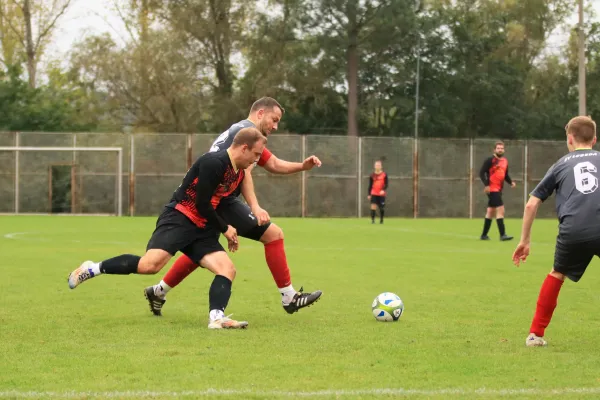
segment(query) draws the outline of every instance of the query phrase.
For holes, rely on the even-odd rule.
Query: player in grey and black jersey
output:
[[[548,343],[543,338],[545,330],[550,322],[562,284],[566,277],[575,282],[579,281],[594,256],[600,256],[600,195],[599,184],[600,152],[591,149],[596,142],[596,124],[591,118],[583,116],[572,118],[566,126],[567,144],[570,153],[557,161],[548,171],[543,179],[532,192],[524,212],[521,240],[513,255],[513,262],[518,266],[521,261],[525,261],[529,253],[531,228],[540,204],[556,191],[556,210],[559,222],[559,231],[556,244],[553,268],[542,285],[529,335],[526,341],[526,346],[544,346]]]

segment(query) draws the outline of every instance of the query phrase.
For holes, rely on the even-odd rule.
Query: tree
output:
[[[3,26],[3,49],[5,48],[4,37],[7,41],[4,57],[8,57],[11,62],[15,61],[13,43],[12,38],[16,38],[25,57],[28,75],[29,87],[36,88],[37,66],[44,49],[50,40],[59,18],[64,15],[70,4],[71,0],[6,0],[6,6],[0,6],[0,18]],[[10,36],[4,32],[10,30]]]

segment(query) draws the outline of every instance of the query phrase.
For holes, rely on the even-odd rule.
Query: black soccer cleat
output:
[[[480,238],[480,240],[490,240],[489,236],[487,235],[482,235]]]
[[[162,316],[161,311],[162,307],[167,300],[159,298],[154,292],[154,286],[151,286],[144,289],[144,293],[145,297],[148,301],[150,308],[151,312],[156,316]]]
[[[303,293],[303,288],[301,287],[299,292],[295,293],[293,300],[287,305],[283,305],[283,307],[287,313],[292,314],[296,312],[302,308],[308,307],[317,301],[318,301],[323,291],[318,290],[314,292],[307,293]]]
[[[503,235],[500,238],[501,241],[509,241],[513,239],[513,236]]]

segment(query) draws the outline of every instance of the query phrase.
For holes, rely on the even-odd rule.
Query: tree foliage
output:
[[[7,0],[0,3],[0,40],[3,71],[0,83],[0,119],[3,129],[54,129],[119,130],[129,127],[139,131],[168,132],[216,132],[244,117],[253,101],[262,96],[275,96],[287,110],[280,129],[296,133],[393,136],[413,134],[418,81],[419,136],[440,137],[560,138],[566,121],[577,112],[577,53],[575,28],[566,24],[573,5],[570,0],[164,0],[114,0],[130,36],[119,46],[106,34],[82,38],[71,51],[67,69],[54,67],[44,72],[48,78],[42,87],[21,82],[29,66],[23,22],[23,0]],[[600,23],[591,21],[586,25],[588,115],[600,112]],[[69,4],[64,0],[26,0],[50,16],[59,15],[60,7],[51,12],[48,4]],[[570,33],[560,48],[549,48],[548,37],[559,27]]]

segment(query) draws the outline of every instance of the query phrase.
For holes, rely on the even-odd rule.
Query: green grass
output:
[[[598,357],[600,323],[597,261],[593,261],[581,282],[564,284],[555,316],[547,332],[548,348],[526,348],[524,344],[542,280],[552,267],[556,220],[535,221],[531,259],[520,269],[511,265],[511,254],[517,242],[499,242],[495,225],[491,242],[478,241],[482,220],[414,220],[388,219],[385,225],[371,225],[367,219],[276,219],[285,232],[287,254],[295,286],[325,292],[319,303],[292,316],[284,313],[260,244],[242,239],[240,251],[232,256],[238,272],[227,312],[250,322],[249,329],[240,331],[211,331],[207,329],[208,288],[213,275],[200,269],[169,294],[162,318],[152,317],[142,293],[144,287],[159,281],[167,269],[155,276],[100,276],[70,291],[66,282],[67,274],[87,258],[97,261],[124,253],[142,254],[155,223],[155,218],[0,216],[0,301],[0,397],[130,398],[142,395],[146,397],[281,398],[299,397],[342,398],[402,397],[407,398],[591,398],[600,396],[600,363]],[[374,296],[385,291],[395,292],[405,301],[405,312],[398,323],[381,323],[372,318],[370,306]],[[508,220],[508,233],[518,234],[521,222]],[[233,391],[209,393],[209,389]]]

